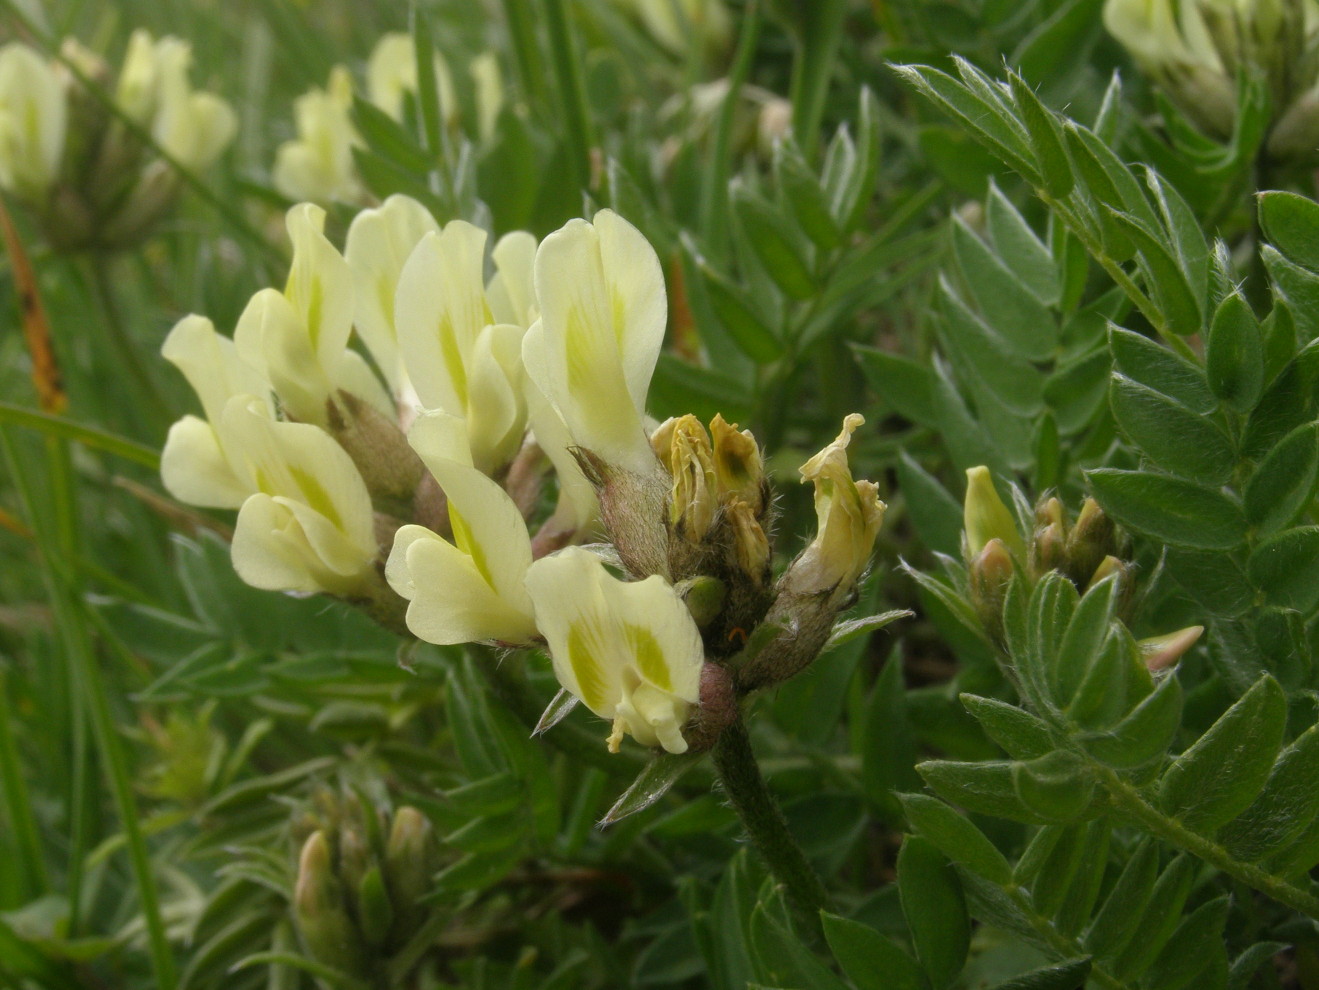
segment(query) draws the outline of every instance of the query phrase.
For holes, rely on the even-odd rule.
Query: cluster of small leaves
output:
[[[1319,802],[1304,784],[1319,759],[1319,729],[1312,725],[1288,741],[1288,706],[1278,682],[1267,674],[1197,738],[1185,739],[1182,686],[1175,672],[1153,677],[1126,628],[1113,617],[1116,582],[1108,579],[1081,596],[1067,578],[1050,573],[1029,592],[1021,579],[1012,584],[1004,609],[1010,671],[1021,696],[1020,704],[963,693],[961,702],[1009,759],[998,761],[929,761],[917,767],[931,790],[969,812],[1029,825],[1015,867],[970,820],[931,798],[914,794],[903,801],[910,826],[957,864],[972,915],[1019,934],[1054,958],[1092,957],[1092,977],[1104,986],[1205,987],[1239,985],[1272,950],[1224,940],[1232,888],[1199,872],[1205,864],[1311,916],[1319,907],[1303,875],[1319,861]],[[1227,944],[1242,955],[1230,966]]]

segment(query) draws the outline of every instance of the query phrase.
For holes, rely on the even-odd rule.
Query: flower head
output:
[[[668,583],[656,575],[639,582],[624,582],[610,575],[599,558],[585,549],[571,548],[533,563],[526,578],[539,629],[547,641],[556,674],[561,684],[596,714],[614,722],[608,745],[615,752],[625,732],[647,746],[659,745],[671,753],[685,752],[688,745],[681,732],[692,707],[699,699],[703,649],[700,633],[682,600]]]
[[[644,420],[645,400],[665,331],[667,307],[662,270],[654,250],[637,229],[610,210],[601,210],[592,221],[573,220],[545,239],[535,257],[534,282],[541,317],[523,339],[523,360],[536,385],[560,413],[574,441],[607,463],[638,473],[653,472],[657,463],[647,440]]]

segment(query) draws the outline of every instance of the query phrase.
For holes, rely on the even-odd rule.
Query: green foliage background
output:
[[[2,29],[46,49],[68,34],[115,60],[134,26],[193,41],[196,80],[232,100],[242,118],[237,146],[139,252],[58,257],[17,210],[71,404],[58,418],[40,413],[16,316],[0,336],[0,558],[0,984],[18,987],[356,987],[309,956],[289,915],[299,817],[329,789],[371,808],[419,807],[442,839],[423,936],[377,973],[381,986],[486,987],[1132,988],[1319,987],[1319,740],[1314,708],[1319,542],[1313,499],[1319,464],[1319,216],[1307,163],[1274,163],[1260,150],[1268,101],[1243,76],[1236,132],[1224,143],[1204,138],[1144,84],[1102,29],[1098,0],[730,2],[737,36],[725,47],[672,55],[606,0],[399,4],[4,2]],[[190,406],[184,385],[154,355],[168,326],[189,311],[229,328],[253,291],[283,279],[282,200],[267,184],[274,145],[290,134],[290,101],[340,62],[359,65],[380,32],[410,28],[458,68],[487,48],[498,53],[510,96],[491,138],[441,129],[423,105],[409,128],[359,105],[359,170],[374,195],[416,194],[443,220],[460,216],[543,235],[570,218],[609,205],[640,227],[665,260],[674,314],[650,399],[653,415],[721,413],[753,430],[770,455],[790,534],[814,525],[793,469],[857,409],[869,420],[854,446],[854,474],[879,480],[891,510],[858,615],[910,606],[917,617],[840,643],[797,679],[758,700],[749,721],[763,771],[833,902],[820,927],[793,915],[716,787],[709,762],[696,762],[656,804],[605,829],[595,827],[644,766],[636,749],[609,759],[583,712],[536,740],[528,731],[556,687],[541,662],[401,644],[340,603],[254,592],[232,575],[220,520],[164,502],[152,465],[169,423]],[[1057,573],[1009,585],[997,640],[977,617],[961,552],[963,471],[988,464],[1031,531],[1031,503],[1052,490],[1073,512],[1088,493],[1129,535],[1136,599],[1119,603],[1113,581],[1082,590]],[[1150,676],[1132,640],[1197,623],[1207,631],[1171,676]],[[771,149],[757,142],[744,85],[789,98],[796,136]],[[734,92],[703,117],[687,97],[691,85],[728,76]],[[0,312],[19,313],[18,284],[10,258],[0,270]],[[455,70],[465,120],[475,116],[470,79]],[[340,204],[330,216],[340,235],[353,210]]]

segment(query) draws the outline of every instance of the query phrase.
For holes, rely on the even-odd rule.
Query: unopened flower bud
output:
[[[298,929],[308,953],[315,959],[352,975],[362,975],[365,969],[366,950],[348,912],[342,884],[333,871],[330,849],[325,833],[318,830],[308,838],[301,851],[294,895],[294,911]]]
[[[410,515],[409,504],[415,497],[418,485],[425,471],[423,464],[395,420],[386,417],[372,404],[341,388],[334,398],[326,401],[326,420],[328,430],[350,456],[366,484],[376,508],[406,518]]]
[[[709,424],[713,445],[714,469],[720,497],[736,496],[746,503],[757,517],[765,510],[767,501],[762,455],[758,444],[749,430],[738,431],[736,424],[728,424],[719,413]]]
[[[431,876],[438,867],[439,847],[430,821],[416,807],[404,806],[395,811],[385,851],[385,879],[395,914],[397,928],[406,935],[411,933],[426,913],[426,908],[418,902],[431,888]]]
[[[1146,666],[1152,673],[1169,668],[1178,662],[1198,640],[1204,630],[1204,626],[1196,625],[1159,636],[1139,640],[1136,645]]]
[[[1043,528],[1054,522],[1065,531],[1067,527],[1066,512],[1060,500],[1055,495],[1037,504],[1035,511],[1036,526]]]
[[[1151,637],[1137,641],[1137,647],[1146,666],[1152,673],[1169,668],[1178,662],[1198,640],[1204,630],[1204,626],[1196,625],[1159,636]]]
[[[1086,497],[1075,522],[1067,536],[1065,551],[1067,561],[1066,570],[1069,576],[1078,583],[1095,570],[1106,557],[1116,555],[1118,550],[1116,528],[1111,518],[1106,515],[1093,498]]]
[[[379,864],[372,863],[358,882],[354,890],[354,899],[358,921],[365,944],[372,948],[380,948],[387,943],[394,920],[394,912]]]
[[[995,489],[990,471],[983,465],[966,470],[968,484],[964,504],[965,557],[969,560],[977,556],[991,539],[1000,539],[1012,554],[1020,558],[1025,558],[1025,548],[1013,514],[1003,502]]]
[[[1028,552],[1029,572],[1032,580],[1037,580],[1050,571],[1061,568],[1066,561],[1065,550],[1066,540],[1062,527],[1057,523],[1051,523],[1035,532]]]
[[[1002,540],[995,538],[990,540],[976,557],[970,562],[969,570],[971,602],[982,624],[995,640],[1001,639],[1003,629],[1002,605],[1014,571],[1013,558]]]

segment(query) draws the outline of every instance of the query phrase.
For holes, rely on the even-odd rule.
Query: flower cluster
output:
[[[853,481],[845,450],[862,417],[849,416],[840,436],[801,468],[814,487],[819,533],[775,583],[771,573],[772,502],[756,439],[717,416],[708,429],[690,415],[652,426],[644,405],[668,321],[660,260],[641,232],[610,211],[570,222],[538,244],[529,233],[509,233],[487,250],[487,232],[458,219],[442,227],[416,202],[398,195],[353,220],[342,255],[323,234],[321,208],[303,203],[287,215],[294,254],[287,285],[255,294],[228,340],[203,317],[189,315],[172,330],[163,350],[198,392],[204,414],[174,424],[162,458],[163,481],[174,496],[196,505],[239,509],[231,552],[237,573],[255,587],[330,594],[361,604],[381,621],[435,644],[546,645],[562,687],[612,725],[610,749],[626,734],[674,753],[709,744],[736,711],[736,695],[783,680],[815,659],[867,566],[884,510],[873,483]],[[350,345],[354,328],[372,363]],[[610,546],[580,546],[602,532]]]
[[[1237,111],[1236,78],[1240,72],[1257,74],[1267,82],[1274,114],[1267,147],[1276,156],[1310,156],[1319,142],[1319,4],[1309,0],[1128,0],[1106,0],[1103,18],[1108,29],[1130,52],[1142,69],[1164,88],[1190,117],[1210,133],[1226,138],[1233,130]]]
[[[140,239],[173,204],[181,188],[176,166],[198,171],[210,165],[233,139],[237,121],[231,106],[215,95],[193,90],[188,78],[192,55],[189,44],[173,36],[154,40],[146,31],[134,31],[116,81],[97,57],[71,41],[64,46],[65,62],[78,67],[83,76],[111,91],[119,116],[109,113],[62,63],[53,63],[19,42],[0,47],[0,187],[35,210],[51,243],[60,248],[125,247]],[[141,139],[140,133],[148,134],[154,146]]]
[[[314,88],[296,99],[294,106],[295,137],[278,146],[271,178],[276,189],[291,200],[361,202],[365,195],[352,152],[363,143],[353,123],[354,82],[348,67],[337,65],[331,70],[325,88]],[[414,39],[406,33],[387,33],[377,41],[365,66],[365,99],[394,120],[402,122],[419,97],[419,77]],[[474,58],[469,66],[475,92],[478,130],[482,138],[491,132],[503,101],[503,85],[497,59],[491,52]],[[458,121],[459,106],[449,65],[437,52],[433,61],[437,103],[444,126],[453,127]]]

